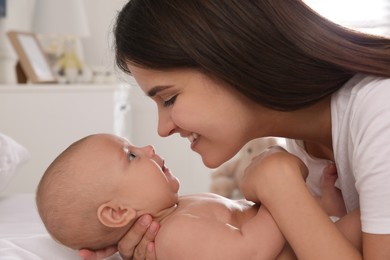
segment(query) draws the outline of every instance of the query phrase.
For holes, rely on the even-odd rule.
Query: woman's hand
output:
[[[308,170],[304,163],[299,158],[294,155],[289,153],[280,146],[272,146],[253,159],[251,164],[246,169],[240,187],[241,191],[245,197],[247,199],[257,203],[263,200],[264,196],[272,193],[270,189],[274,189],[277,183],[285,183],[289,181],[287,177],[298,178],[301,180],[305,180],[308,174]]]
[[[79,255],[86,260],[100,260],[108,257],[114,254],[119,250],[121,256],[123,260],[156,260],[156,254],[154,244],[154,240],[156,236],[159,229],[159,223],[152,221],[152,217],[149,215],[144,215],[138,219],[128,232],[119,242],[117,247],[110,247],[100,250],[94,251],[83,249],[79,251]]]
[[[159,229],[159,223],[152,221],[152,216],[146,215],[141,217],[129,231],[120,241],[118,245],[118,249],[121,255],[123,260],[157,260],[155,251],[154,242],[156,236]]]
[[[116,253],[117,252],[117,248],[116,246],[112,246],[100,250],[94,251],[89,250],[87,249],[83,249],[79,250],[79,255],[82,259],[89,260],[98,260],[103,259],[112,255]]]

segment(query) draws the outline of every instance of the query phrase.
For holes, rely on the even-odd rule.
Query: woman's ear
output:
[[[100,222],[107,227],[116,228],[125,226],[135,219],[137,214],[135,209],[134,209],[130,207],[121,205],[116,202],[112,201],[103,204],[98,208],[97,212],[97,216]]]

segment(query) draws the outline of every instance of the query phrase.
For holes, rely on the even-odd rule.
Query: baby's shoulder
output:
[[[194,194],[181,196],[176,210],[169,218],[165,220],[161,227],[163,229],[171,231],[176,229],[181,230],[192,227],[195,222],[214,221],[219,221],[219,216],[223,215],[223,212],[230,209],[232,201],[215,194],[207,193],[200,193],[198,194]]]
[[[207,233],[212,225],[210,223],[215,223],[215,219],[211,218],[206,218],[190,210],[186,209],[181,210],[179,209],[175,211],[177,211],[162,223],[155,239],[156,250],[163,253],[166,256],[171,256],[179,254],[176,250],[170,251],[174,248],[178,248],[183,249],[190,245],[187,241],[192,241],[194,233]],[[165,257],[165,259],[170,259],[170,257]],[[175,247],[171,247],[174,243]]]
[[[253,211],[253,203],[245,200],[233,200],[211,193],[201,193],[199,194],[193,194],[180,197],[177,209],[162,225],[162,229],[166,230],[170,233],[175,231],[182,232],[184,230],[188,231],[196,226],[199,229],[205,228],[217,224],[215,222],[235,225],[237,221],[235,221],[243,216],[246,216]]]

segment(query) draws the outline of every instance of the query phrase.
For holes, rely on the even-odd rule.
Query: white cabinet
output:
[[[13,179],[5,192],[7,194],[21,192],[34,192],[37,185],[44,171],[53,159],[64,149],[76,140],[89,134],[103,132],[116,134],[128,138],[130,137],[130,123],[125,122],[131,118],[128,114],[130,110],[129,97],[129,87],[118,85],[22,85],[0,86],[0,131],[16,140],[27,148],[31,155],[30,160],[20,168],[17,174]]]

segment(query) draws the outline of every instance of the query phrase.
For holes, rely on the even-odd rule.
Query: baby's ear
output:
[[[134,219],[135,219],[137,214],[135,210],[135,209],[132,208],[127,206],[124,206],[113,201],[111,201],[103,204],[99,207],[97,212],[97,216],[100,222],[104,225],[108,227],[116,228],[125,226],[129,223]]]

